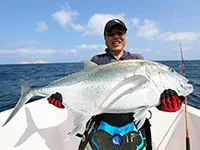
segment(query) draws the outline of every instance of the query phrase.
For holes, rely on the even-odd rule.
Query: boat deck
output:
[[[80,138],[75,137],[68,141],[65,141],[66,136],[72,127],[73,117],[64,109],[59,109],[51,105],[49,105],[45,98],[25,105],[11,121],[5,126],[0,128],[0,142],[1,140],[0,149],[3,150],[67,150],[76,150],[80,140]],[[171,113],[161,112],[155,108],[151,109],[152,113],[152,117],[150,121],[152,125],[152,135],[153,145],[156,150],[185,150],[185,133],[184,110],[175,113]],[[199,143],[200,135],[199,125],[200,123],[200,110],[194,108],[188,105],[189,131],[191,146],[191,150],[200,150],[200,141]],[[0,113],[0,125],[1,127],[9,115],[11,111],[11,109]]]

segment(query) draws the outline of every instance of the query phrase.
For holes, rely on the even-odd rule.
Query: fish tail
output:
[[[30,91],[31,91],[31,88],[28,84],[24,79],[20,79],[21,87],[21,97]]]
[[[22,79],[20,80],[21,86],[21,96],[18,102],[15,107],[6,121],[3,125],[4,127],[16,114],[25,104],[30,98],[34,96],[32,91],[30,87],[26,81]]]

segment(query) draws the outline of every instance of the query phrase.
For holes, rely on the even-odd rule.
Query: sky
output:
[[[121,19],[126,25],[128,29],[127,34],[127,40],[125,50],[143,55],[146,60],[181,60],[179,43],[182,45],[184,58],[186,60],[199,60],[200,56],[200,0],[169,0],[165,1],[155,0],[129,0],[123,1],[115,0],[103,0],[99,1],[89,0],[71,0],[67,1],[59,0],[13,0],[1,0],[0,5],[0,64],[16,64],[22,62],[35,62],[41,60],[50,63],[75,62],[80,62],[80,60],[89,60],[92,56],[105,52],[105,42],[103,36],[103,30],[105,25],[108,20],[116,18]]]

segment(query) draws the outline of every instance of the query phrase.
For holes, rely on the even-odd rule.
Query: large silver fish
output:
[[[146,119],[149,108],[156,106],[160,104],[160,94],[166,89],[174,89],[179,95],[188,96],[193,90],[193,86],[187,83],[188,81],[186,78],[179,74],[174,70],[162,64],[145,60],[125,60],[123,61],[115,62],[108,64],[99,66],[89,61],[83,61],[85,67],[84,71],[73,74],[60,79],[52,83],[45,87],[33,89],[23,80],[21,80],[21,97],[15,107],[6,121],[4,125],[8,123],[24,104],[31,98],[38,95],[48,97],[53,93],[58,92],[62,94],[65,108],[74,115],[74,128],[70,134],[71,136],[76,134],[82,126],[84,126],[91,116],[103,113],[121,113],[134,112],[134,121],[138,124],[138,128],[140,128]]]

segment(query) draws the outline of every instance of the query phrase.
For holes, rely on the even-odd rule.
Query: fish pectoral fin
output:
[[[78,112],[71,109],[69,109],[69,113],[70,113],[72,114],[74,118],[73,125],[74,125],[72,129],[67,135],[66,139],[64,140],[66,141],[70,139],[74,136],[80,131],[82,127],[86,126],[87,121],[92,117],[88,114],[84,113],[82,113]]]
[[[98,65],[91,61],[87,60],[81,60],[81,61],[84,65],[84,70],[94,68],[92,67],[97,67]]]
[[[136,75],[125,79],[116,85],[115,87],[111,89],[108,95],[102,102],[99,106],[100,110],[102,108],[107,109],[109,108],[122,97],[127,94],[131,91],[132,92],[136,89],[140,88],[140,87],[150,81],[144,76],[142,75]]]
[[[137,126],[137,129],[140,129],[144,123],[147,117],[148,115],[149,117],[149,111],[147,111],[151,108],[149,106],[146,106],[139,108],[134,111],[133,110],[134,116],[133,114],[134,120],[133,120]]]

